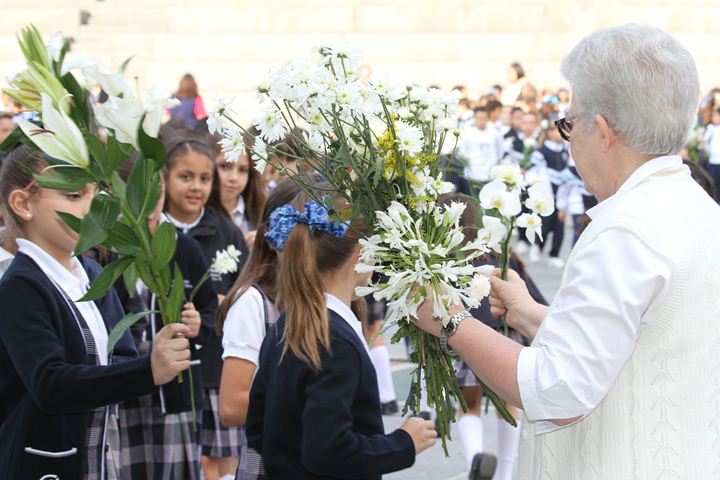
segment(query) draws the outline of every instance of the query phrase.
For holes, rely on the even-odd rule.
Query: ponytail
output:
[[[279,286],[281,306],[285,313],[286,322],[283,340],[284,344],[283,355],[290,349],[295,356],[319,371],[321,367],[319,345],[330,351],[330,332],[322,279],[318,268],[315,248],[311,232],[306,224],[298,224],[288,238],[285,248],[285,252],[293,252],[280,255],[280,267]]]
[[[343,266],[356,251],[359,238],[365,234],[366,229],[362,221],[355,222],[341,234],[311,229],[307,223],[297,223],[291,230],[279,254],[277,284],[278,284],[277,305],[285,315],[285,329],[283,337],[284,346],[283,355],[289,350],[298,358],[316,370],[321,370],[321,347],[330,354],[330,328],[325,297],[325,286],[323,280]],[[304,193],[300,193],[290,204],[296,211],[303,211],[310,198]],[[323,189],[324,184],[318,184],[318,191],[327,191],[329,187]]]

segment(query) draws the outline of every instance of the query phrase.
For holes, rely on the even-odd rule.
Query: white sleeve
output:
[[[569,280],[558,294],[552,306],[531,346],[523,349],[519,355],[517,371],[519,389],[524,409],[531,421],[571,418],[586,415],[598,405],[608,392],[633,350],[645,313],[652,301],[666,294],[672,272],[672,264],[668,259],[649,249],[633,234],[625,230],[613,229],[602,233],[568,264],[566,275]]]
[[[256,288],[250,287],[236,300],[228,312],[223,328],[222,344],[224,349],[222,358],[233,357],[248,360],[257,366],[261,344],[265,336],[264,306],[262,297]]]

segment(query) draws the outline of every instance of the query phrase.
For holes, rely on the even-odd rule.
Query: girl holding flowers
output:
[[[414,463],[415,455],[435,443],[436,435],[431,422],[412,417],[398,430],[386,435],[383,427],[377,383],[360,323],[349,308],[357,287],[365,284],[370,275],[357,273],[355,268],[361,248],[359,243],[361,224],[354,222],[350,226],[331,217],[326,207],[302,192],[292,202],[273,211],[265,238],[279,252],[277,305],[284,312],[278,321],[278,328],[269,332],[260,352],[258,372],[252,386],[246,427],[249,446],[262,454],[268,477],[285,479],[346,478],[378,479],[384,474],[410,467]]]
[[[168,141],[164,175],[167,193],[165,207],[166,216],[176,227],[179,232],[187,234],[198,242],[207,262],[211,263],[218,253],[232,247],[241,252],[240,263],[244,262],[247,257],[247,247],[240,231],[230,220],[216,211],[206,206],[216,179],[215,154],[207,144],[194,138],[175,138]],[[235,471],[242,441],[242,433],[236,428],[225,428],[219,423],[218,392],[222,367],[222,350],[221,339],[213,333],[212,337],[200,350],[204,403],[203,407],[201,444],[207,478],[220,478]],[[237,265],[233,271],[211,272],[210,276],[221,302],[237,276]]]
[[[76,193],[38,187],[31,173],[40,173],[47,165],[42,157],[24,147],[17,147],[5,157],[0,178],[0,189],[6,221],[12,222],[18,235],[18,252],[0,284],[0,304],[4,308],[0,330],[0,370],[4,371],[0,391],[3,402],[0,415],[0,478],[44,478],[105,479],[105,457],[108,405],[152,392],[156,386],[167,383],[189,367],[188,327],[177,322],[158,331],[150,356],[139,359],[127,333],[108,354],[108,332],[124,315],[114,291],[95,301],[78,302],[86,294],[90,282],[100,274],[100,267],[88,258],[72,256],[79,237],[63,223],[56,212],[66,212],[81,218],[87,213],[95,192],[93,185],[86,185]]]

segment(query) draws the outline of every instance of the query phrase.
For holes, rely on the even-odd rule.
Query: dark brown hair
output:
[[[336,271],[350,258],[358,244],[358,240],[364,236],[365,230],[363,221],[354,221],[341,239],[323,232],[311,231],[306,223],[299,223],[292,230],[288,237],[283,251],[279,255],[277,307],[285,313],[284,347],[283,354],[290,350],[298,358],[316,370],[321,368],[321,347],[330,352],[330,329],[322,279],[323,275]],[[297,195],[290,204],[298,211],[303,211],[305,203],[311,198],[304,192]],[[326,185],[318,185],[319,190],[330,187]]]
[[[219,182],[216,168],[214,151],[202,139],[194,136],[169,136],[169,140],[165,141],[166,155],[166,161],[163,167],[162,172],[166,180],[174,166],[177,158],[188,153],[196,153],[207,157],[210,161],[212,165],[213,177],[210,198],[214,195],[219,195]],[[167,210],[169,196],[166,196],[164,209]],[[208,206],[215,210],[217,209],[211,205],[208,200]]]
[[[29,188],[29,193],[34,193],[40,188],[33,184],[34,179],[30,172],[39,173],[47,166],[47,163],[40,153],[31,149],[25,145],[20,145],[7,153],[2,160],[2,167],[0,171],[0,196],[6,220],[11,219],[15,227],[21,229],[26,219],[20,218],[10,207],[8,203],[10,194],[15,190]]]
[[[245,214],[250,222],[257,227],[260,220],[260,216],[264,206],[266,199],[264,182],[260,173],[255,167],[255,163],[250,154],[254,141],[254,137],[247,133],[243,133],[243,139],[246,151],[244,154],[248,156],[248,181],[246,186],[241,194],[245,203]],[[213,190],[207,204],[227,217],[231,216],[222,204],[218,179],[218,188]],[[216,158],[224,154],[219,143],[223,136],[217,135],[207,135],[207,140],[215,152]]]
[[[271,213],[276,209],[291,202],[300,192],[299,187],[290,180],[286,179],[279,183],[269,196],[263,210],[258,224],[255,239],[250,251],[249,257],[237,279],[226,295],[224,300],[218,308],[216,319],[216,327],[218,335],[222,336],[224,323],[229,310],[235,302],[249,287],[256,285],[269,297],[271,301],[275,301],[276,295],[276,283],[277,255],[275,250],[265,241],[264,234],[267,230]]]
[[[175,93],[174,96],[180,99],[196,98],[199,94],[197,84],[192,74],[188,73],[181,78],[178,89]]]

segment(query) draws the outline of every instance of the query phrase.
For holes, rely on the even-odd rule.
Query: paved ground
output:
[[[411,469],[384,476],[385,480],[456,480],[467,479],[467,469],[462,444],[458,435],[457,427],[454,424],[451,432],[454,440],[448,443],[449,457],[445,457],[439,442],[431,449],[418,456],[415,464]],[[413,366],[406,362],[407,356],[404,345],[398,344],[389,346],[391,358],[393,359],[393,375],[398,398],[404,399],[408,393],[410,381],[410,376]],[[540,262],[533,264],[527,264],[527,269],[547,299],[551,301],[559,286],[562,269],[550,268],[546,262],[546,256]],[[486,450],[492,454],[497,450],[496,430],[497,418],[491,405],[490,413],[482,418],[485,429],[484,439]],[[391,431],[399,427],[404,419],[398,415],[385,417],[386,431]],[[560,257],[566,259],[569,253],[572,236],[569,230],[565,237],[564,247]],[[388,343],[393,332],[386,332]],[[522,255],[523,259],[527,261],[527,255]]]

